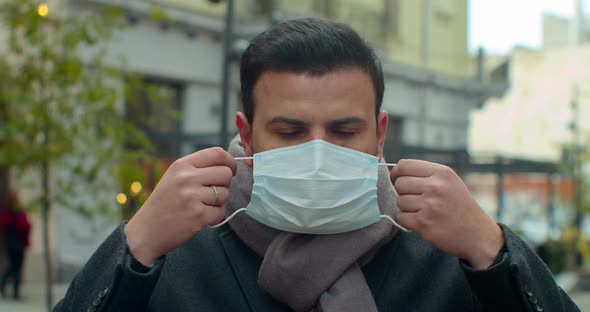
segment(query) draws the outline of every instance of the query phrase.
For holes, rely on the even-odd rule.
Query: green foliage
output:
[[[542,260],[546,263],[548,267],[553,274],[558,274],[566,269],[567,259],[568,255],[573,254],[572,244],[562,240],[550,240],[545,242],[538,247],[537,251]]]
[[[578,161],[580,170],[579,174],[580,192],[580,204],[575,208],[583,214],[590,214],[590,176],[588,176],[588,171],[590,163],[590,141],[587,141],[579,146],[576,154],[576,149],[573,144],[566,144],[561,147],[565,154],[565,158],[560,164],[559,168],[566,176],[573,177],[574,171],[575,166]],[[590,137],[590,133],[583,133],[583,137]],[[575,198],[571,200],[575,203]]]
[[[33,168],[38,168],[46,161],[61,172],[52,178],[54,191],[50,198],[87,216],[109,213],[113,214],[115,192],[107,193],[124,187],[128,180],[141,180],[146,178],[141,165],[155,163],[150,143],[144,132],[124,119],[121,102],[123,90],[116,87],[124,81],[120,72],[104,66],[105,44],[122,25],[118,10],[110,7],[88,16],[60,16],[51,13],[44,18],[37,14],[37,0],[9,0],[0,3],[0,28],[7,31],[6,40],[0,44],[0,166],[24,171]],[[93,202],[77,202],[71,199],[81,192],[92,195]]]
[[[152,5],[150,9],[150,19],[156,22],[168,23],[172,22],[171,21],[170,17],[166,14],[166,12],[162,10],[159,6]]]

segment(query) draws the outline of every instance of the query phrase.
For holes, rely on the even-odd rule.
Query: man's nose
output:
[[[312,128],[310,132],[311,138],[312,140],[319,139],[326,141],[328,140],[325,129],[321,127],[314,127],[316,128]]]

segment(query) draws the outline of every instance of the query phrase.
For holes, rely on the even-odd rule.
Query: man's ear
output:
[[[244,113],[238,112],[236,115],[236,127],[240,136],[241,142],[245,152],[246,156],[253,156],[253,153],[251,149],[252,137],[251,127],[249,122],[247,118]],[[246,163],[251,167],[252,165],[252,161],[247,159]]]
[[[378,145],[377,156],[380,159],[384,158],[383,157],[383,147],[385,142],[385,138],[388,122],[388,117],[387,112],[383,111],[381,111],[378,116],[377,119],[377,141]]]

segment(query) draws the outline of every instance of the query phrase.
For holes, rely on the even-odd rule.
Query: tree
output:
[[[124,80],[121,72],[104,66],[105,44],[122,25],[117,9],[107,7],[101,12],[84,17],[69,16],[61,12],[48,12],[48,7],[33,0],[7,0],[0,3],[0,31],[7,31],[6,40],[0,40],[0,167],[23,171],[40,170],[41,190],[38,198],[34,201],[42,212],[47,294],[46,301],[48,311],[53,307],[52,269],[50,245],[49,214],[53,205],[58,202],[88,216],[113,212],[114,199],[98,195],[92,202],[80,203],[70,199],[82,182],[93,186],[86,189],[96,192],[140,174],[142,170],[138,164],[154,163],[154,158],[149,156],[150,144],[144,133],[124,119],[120,102],[122,92],[116,85]],[[82,59],[80,48],[95,50],[92,56]],[[67,173],[65,177],[56,174],[55,168]]]

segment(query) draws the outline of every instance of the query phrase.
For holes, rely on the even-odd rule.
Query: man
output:
[[[380,110],[384,88],[381,66],[371,49],[348,26],[318,19],[301,19],[278,24],[253,40],[241,59],[241,86],[244,111],[235,117],[239,138],[232,141],[228,153],[219,147],[203,150],[179,159],[171,165],[148,200],[129,223],[122,225],[104,242],[73,281],[63,301],[56,306],[55,311],[93,310],[108,311],[480,311],[577,311],[576,306],[556,284],[544,264],[513,232],[489,218],[474,200],[461,180],[449,167],[418,160],[400,160],[389,173],[381,163],[388,116]]]

